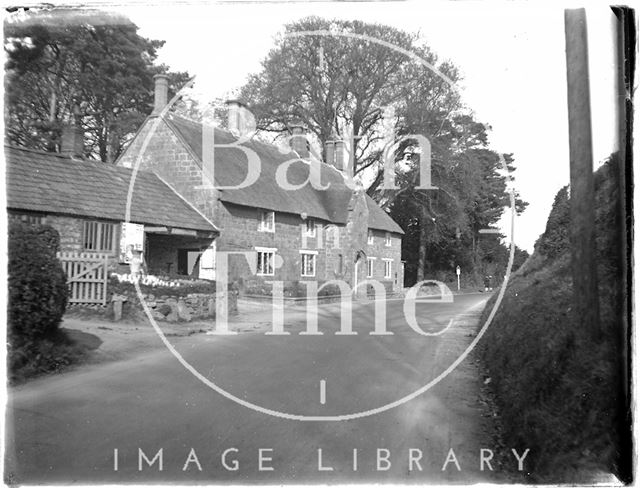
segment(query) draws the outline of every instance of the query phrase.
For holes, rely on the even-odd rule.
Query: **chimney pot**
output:
[[[155,83],[154,100],[154,107],[152,115],[159,115],[168,103],[168,76],[165,74],[156,74],[153,78]]]

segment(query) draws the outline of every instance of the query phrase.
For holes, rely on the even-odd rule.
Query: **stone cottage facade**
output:
[[[221,252],[228,252],[228,278],[245,288],[276,280],[292,286],[308,281],[344,280],[352,286],[368,278],[382,282],[388,291],[403,287],[403,265],[401,259],[402,229],[359,186],[351,186],[339,165],[320,162],[304,153],[306,142],[303,137],[293,138],[292,148],[284,149],[252,139],[244,140],[237,121],[230,120],[231,131],[211,128],[209,134],[203,134],[202,125],[162,111],[166,103],[166,83],[160,78],[156,84],[156,107],[117,162],[121,166],[155,173],[216,226],[220,232],[211,248],[220,261]],[[259,171],[252,177],[249,164],[259,164]],[[315,186],[308,181],[319,182]]]

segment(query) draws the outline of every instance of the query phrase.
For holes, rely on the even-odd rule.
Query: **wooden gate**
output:
[[[107,285],[108,273],[107,271],[109,254],[66,252],[59,252],[57,255],[67,276],[67,280],[70,292],[69,303],[86,304],[97,304],[106,305],[107,299]]]

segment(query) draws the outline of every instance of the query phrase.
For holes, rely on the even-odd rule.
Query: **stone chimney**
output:
[[[335,166],[335,142],[334,140],[330,140],[326,142],[325,143],[325,153],[324,162],[329,165]]]
[[[84,157],[84,142],[83,140],[84,136],[82,127],[76,124],[65,124],[62,130],[62,134],[60,152],[64,155],[69,157],[82,158]]]
[[[306,137],[306,130],[301,124],[297,123],[291,126],[291,130],[290,145],[291,149],[297,153],[300,158],[304,159],[308,158],[310,154],[309,143]]]
[[[334,132],[332,132],[331,139],[325,143],[325,163],[333,166],[340,171],[345,171],[347,168],[348,155],[346,153],[346,144],[344,140]]]
[[[72,109],[73,114],[70,122],[63,124],[60,148],[61,155],[62,154],[69,157],[84,158],[84,133],[81,124],[81,108],[75,101]]]
[[[340,139],[335,141],[335,151],[334,164],[335,168],[341,171],[345,171],[347,168],[347,162],[348,156],[346,153],[346,145],[344,140]]]
[[[154,107],[152,115],[159,115],[168,103],[168,76],[165,74],[158,74],[153,77],[155,83],[154,100]]]
[[[236,136],[241,136],[246,134],[248,130],[246,105],[239,100],[236,99],[226,100],[225,104],[228,110],[227,117],[227,129]]]

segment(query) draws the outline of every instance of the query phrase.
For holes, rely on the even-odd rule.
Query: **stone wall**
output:
[[[145,303],[150,309],[154,319],[169,322],[187,322],[198,319],[215,318],[216,314],[216,293],[193,293],[182,295],[144,293],[142,296]],[[144,310],[139,297],[135,289],[124,289],[119,288],[118,293],[114,295],[116,300],[122,300],[125,315],[144,315]],[[237,292],[230,289],[227,293],[228,314],[234,314],[238,312],[237,300],[238,296]],[[112,302],[109,307],[114,307]]]
[[[156,296],[152,294],[144,295],[145,302],[152,312],[152,316],[157,320],[165,320],[169,322],[183,321],[188,322],[194,319],[215,318],[216,314],[216,296],[213,294],[207,294],[196,293],[189,294],[184,297],[168,295]],[[233,292],[228,292],[227,296],[228,304],[228,313],[232,314],[237,313],[237,293]]]
[[[255,252],[255,247],[275,248],[283,260],[282,267],[274,271],[274,276],[257,276],[252,273],[244,256],[229,256],[229,282],[237,282],[243,287],[251,287],[271,280],[284,281],[285,287],[296,282],[311,281],[343,280],[353,285],[356,251],[364,251],[367,256],[376,257],[373,279],[383,282],[389,291],[397,291],[402,289],[403,283],[401,256],[401,235],[391,233],[391,247],[385,244],[385,232],[374,230],[374,245],[367,245],[368,228],[360,222],[366,222],[366,201],[363,205],[355,201],[351,221],[346,225],[327,227],[330,223],[316,220],[316,237],[306,237],[306,244],[303,243],[302,231],[305,221],[299,216],[281,213],[275,213],[275,232],[258,231],[260,210],[231,204],[222,204],[216,224],[220,227],[221,233],[217,241],[218,251]],[[304,277],[301,273],[301,250],[317,251],[315,277]],[[392,259],[391,278],[384,278],[384,259]],[[359,265],[359,280],[366,279],[366,259],[362,259]],[[323,226],[322,247],[318,247],[318,233],[322,231],[319,226]],[[334,233],[338,231],[338,242],[334,243]]]
[[[160,121],[151,137],[144,153],[140,159],[138,170],[153,171],[182,196],[211,220],[215,222],[217,202],[217,190],[203,187],[203,172],[196,157],[176,135],[173,131],[164,121]],[[118,165],[131,168],[137,162],[143,142],[159,120],[152,116],[144,125],[138,135],[126,149],[118,161]]]
[[[60,235],[60,252],[82,252],[83,250],[82,236],[83,230],[83,220],[78,218],[52,215],[48,215],[46,218],[46,224],[50,225],[56,229]]]
[[[303,231],[307,222],[295,214],[275,213],[275,232],[265,232],[259,230],[260,209],[224,203],[219,207],[217,224],[221,232],[217,242],[217,251],[256,253],[256,247],[275,248],[278,255],[282,257],[282,267],[274,269],[274,276],[257,276],[252,273],[244,256],[229,256],[229,280],[238,282],[242,285],[253,286],[258,283],[275,280],[284,282],[285,286],[304,281],[323,281],[335,279],[348,279],[348,258],[343,247],[335,248],[333,234],[337,230],[339,234],[338,244],[347,242],[347,232],[345,226],[332,226],[327,222],[316,219],[316,237],[306,236],[306,244],[303,240]],[[316,275],[312,277],[302,276],[301,270],[302,250],[317,252],[316,259]],[[322,231],[322,238],[317,237]]]

